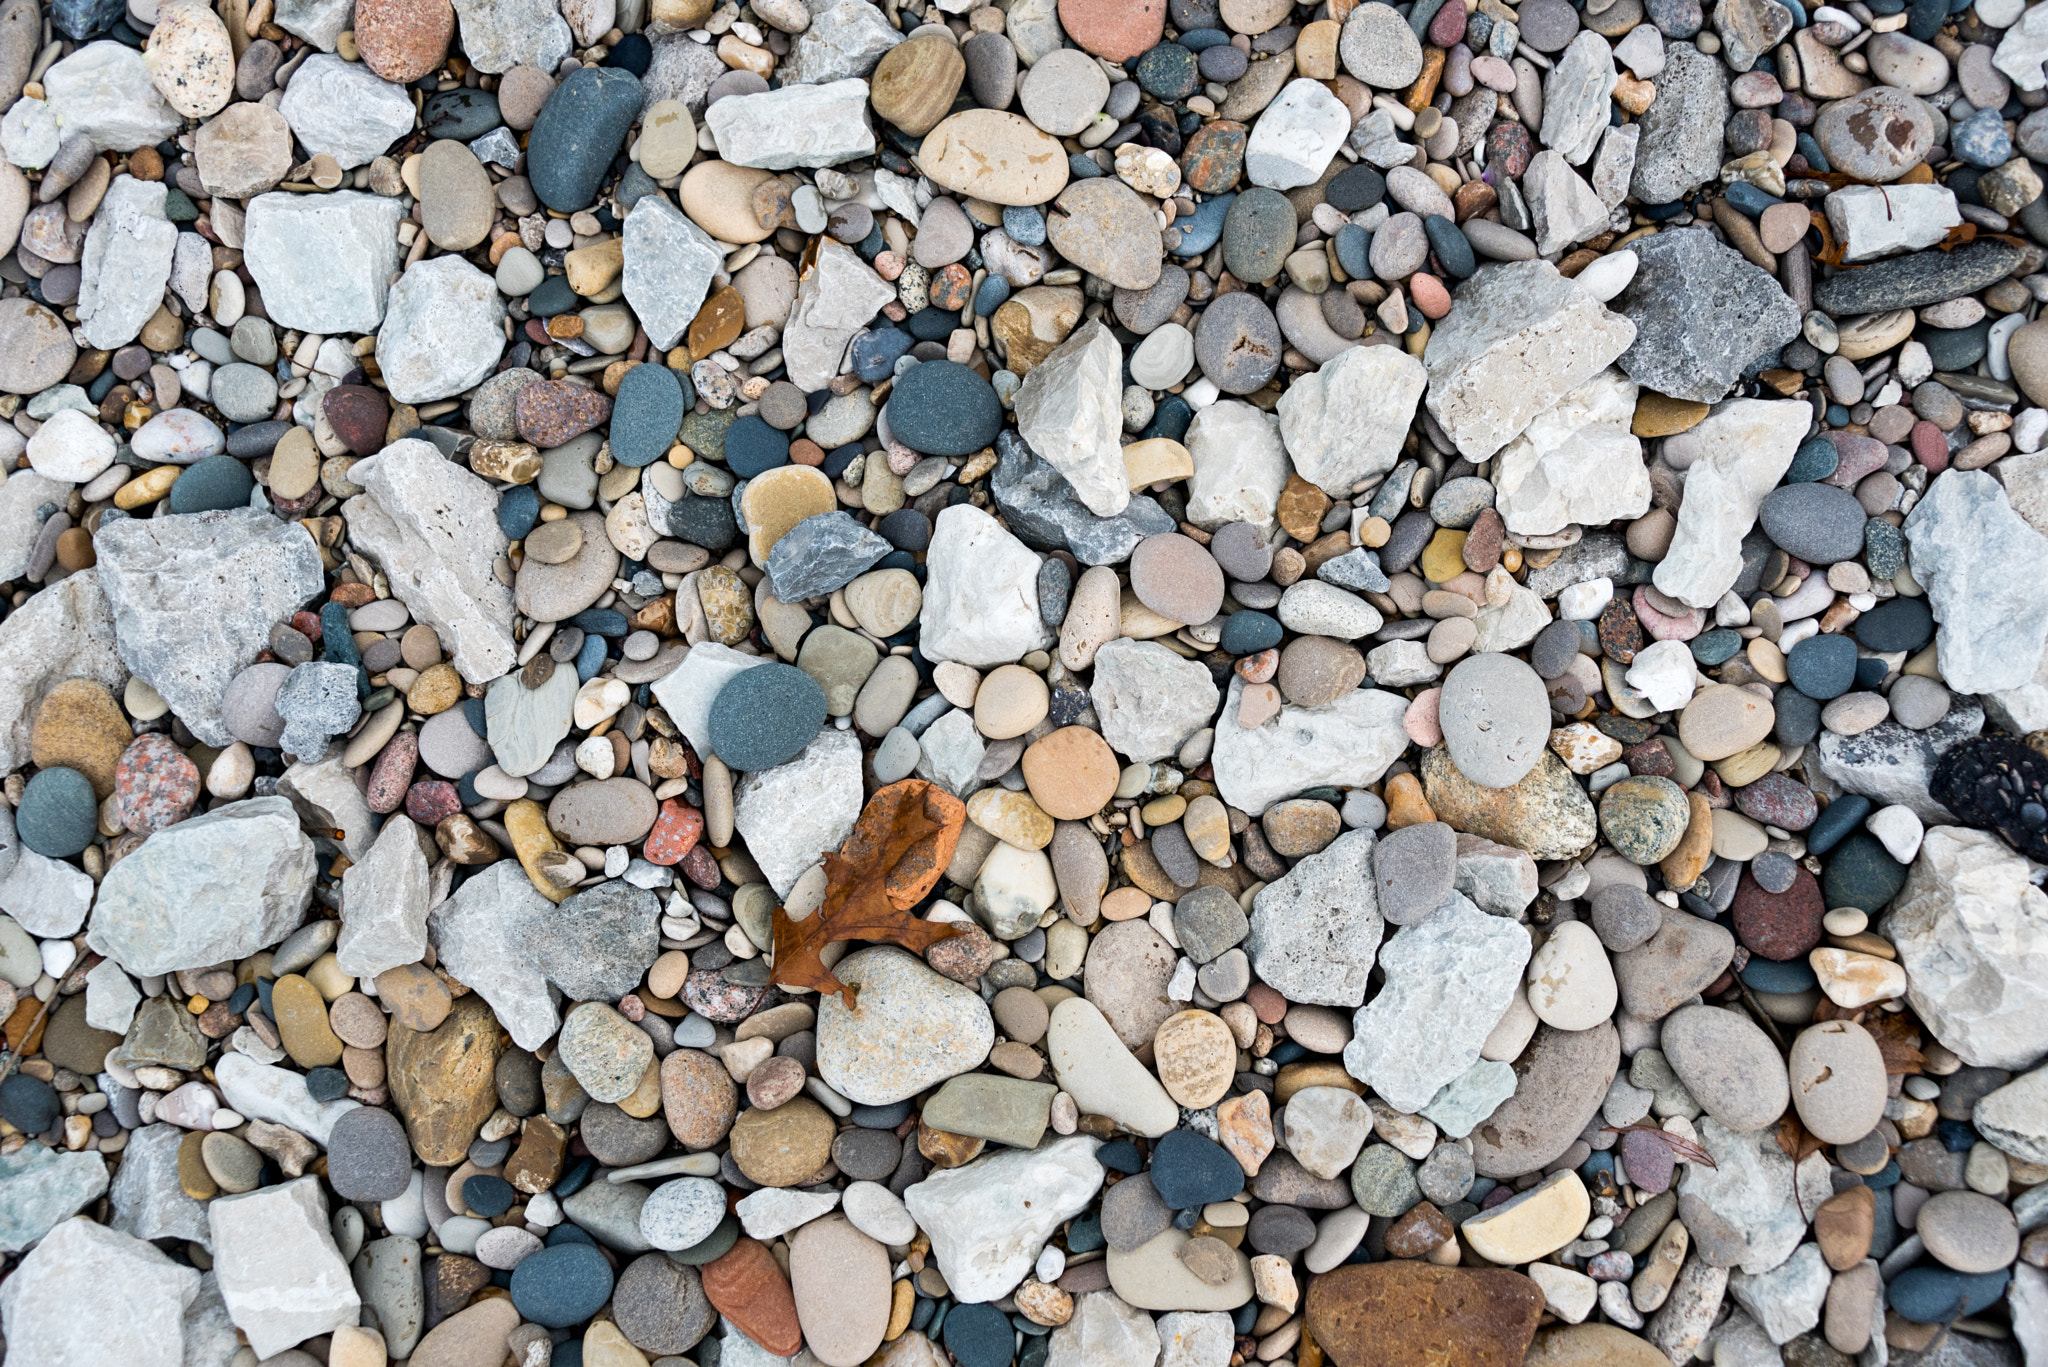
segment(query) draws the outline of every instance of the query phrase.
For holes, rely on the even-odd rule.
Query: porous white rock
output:
[[[1614,51],[1606,38],[1590,30],[1582,30],[1573,38],[1543,83],[1540,143],[1546,149],[1553,149],[1572,165],[1582,165],[1590,158],[1609,123],[1609,100],[1618,79]],[[1658,36],[1654,25],[1649,31],[1653,40]],[[1661,70],[1661,44],[1658,65]]]
[[[1953,191],[1942,185],[1930,183],[1877,186],[1850,184],[1828,194],[1822,203],[1837,241],[1841,243],[1844,264],[1858,263],[1899,252],[1932,247],[1963,221]]]
[[[1689,644],[1681,640],[1658,640],[1639,651],[1627,669],[1626,680],[1629,685],[1643,694],[1658,711],[1678,711],[1692,698],[1698,672]]]
[[[178,233],[164,212],[168,186],[162,182],[141,181],[124,174],[114,179],[96,211],[80,257],[77,306],[83,340],[90,346],[112,350],[133,341],[161,304],[162,295],[170,274]]]
[[[1417,1112],[1479,1060],[1481,1045],[1514,996],[1530,954],[1529,935],[1515,922],[1485,913],[1455,891],[1424,920],[1401,928],[1378,953],[1386,981],[1379,994],[1355,1014],[1353,1039],[1344,1050],[1345,1069],[1404,1113]]]
[[[1022,1281],[1054,1229],[1086,1208],[1102,1184],[1104,1170],[1094,1157],[1099,1140],[1078,1136],[1057,1140],[1030,1151],[1007,1151],[955,1168],[936,1172],[905,1190],[904,1202],[932,1243],[932,1252],[953,1296],[962,1303],[981,1303],[1004,1297]]]
[[[1105,1115],[1128,1130],[1153,1139],[1163,1135],[1179,1124],[1179,1108],[1151,1070],[1137,1060],[1095,1004],[1082,997],[1068,997],[1052,1009],[1045,1038],[1045,1049],[1057,1081],[1084,1113]]]
[[[415,110],[403,87],[381,79],[365,65],[326,53],[309,57],[293,75],[278,108],[300,144],[310,152],[330,154],[344,171],[369,163],[412,130]]]
[[[707,106],[703,123],[711,131],[721,158],[736,165],[781,171],[798,167],[823,167],[874,154],[876,145],[868,117],[869,83],[856,77],[819,84],[786,84],[775,90],[721,99]]]
[[[1255,896],[1245,949],[1261,979],[1294,1002],[1355,1007],[1361,1004],[1384,930],[1372,879],[1371,859],[1374,837],[1370,831],[1347,831],[1322,851],[1306,857]]]
[[[184,121],[153,86],[146,57],[143,52],[110,40],[90,42],[50,67],[43,77],[47,107],[64,136],[85,136],[97,150],[125,152],[157,143],[176,134]]]
[[[1639,387],[1616,368],[1608,368],[1561,398],[1555,406],[1535,417],[1500,453],[1494,462],[1495,506],[1510,532],[1522,535],[1553,535],[1570,525],[1599,526],[1618,520],[1634,520],[1648,511],[1652,489],[1640,441],[1631,431]]]
[[[494,280],[459,256],[448,255],[412,264],[391,288],[386,303],[386,318],[377,338],[376,358],[393,400],[410,404],[426,403],[462,392],[487,378],[506,345],[501,326],[505,310]]]
[[[1350,347],[1289,386],[1277,405],[1280,433],[1296,473],[1334,497],[1349,497],[1353,484],[1393,469],[1429,379],[1422,363],[1398,347]]]
[[[1211,722],[1220,696],[1208,669],[1155,643],[1119,638],[1105,644],[1097,651],[1091,693],[1104,738],[1118,754],[1135,763],[1149,763],[1176,754],[1189,736]]]
[[[238,1195],[220,1195],[207,1206],[213,1241],[214,1270],[229,1313],[259,1357],[272,1357],[310,1338],[356,1322],[362,1303],[330,1228],[328,1207],[318,1178],[310,1176]]]
[[[2003,487],[1985,471],[1950,470],[1937,476],[1904,522],[1913,575],[1927,590],[1928,602],[1939,625],[1936,640],[1943,679],[1954,691],[1977,694],[2021,687],[2032,680],[2048,639],[2048,597],[2013,568],[2048,561],[2048,540],[2012,510]]]
[[[2028,9],[2016,24],[2006,30],[1993,57],[1993,65],[2008,76],[2020,90],[2037,91],[2048,85],[2048,74],[2044,74],[2044,62],[2048,62],[2048,15],[2037,6]]]
[[[520,63],[553,74],[570,53],[574,36],[553,0],[462,0],[454,5],[460,24],[463,52],[478,70],[497,75]]]
[[[361,1104],[347,1098],[325,1103],[312,1099],[304,1074],[289,1068],[262,1063],[241,1052],[222,1053],[216,1065],[215,1077],[227,1105],[246,1118],[264,1120],[291,1128],[325,1146],[335,1121]]]
[[[512,634],[511,590],[494,574],[494,564],[509,545],[496,520],[497,492],[482,479],[444,456],[428,441],[408,438],[392,443],[377,454],[350,467],[350,480],[366,489],[344,505],[351,541],[384,567],[392,591],[416,621],[432,627],[462,677],[473,685],[489,682],[513,669],[519,656]]]
[[[366,858],[345,870],[342,881],[342,923],[335,949],[341,971],[351,977],[372,978],[389,969],[421,961],[427,944],[426,924],[430,905],[429,850],[433,846],[431,836],[401,812],[388,816]]]
[[[374,332],[382,321],[390,282],[402,259],[396,231],[404,210],[397,199],[352,190],[326,194],[302,195],[280,192],[260,195],[249,202],[244,227],[244,258],[261,291],[267,314],[279,325],[324,334]]]
[[[1276,526],[1277,502],[1291,470],[1276,418],[1241,400],[1221,400],[1198,411],[1183,438],[1195,469],[1188,481],[1187,519],[1210,531],[1228,521],[1245,521],[1258,528],[1262,535],[1270,535]]]
[[[1316,182],[1351,131],[1352,118],[1347,108],[1322,82],[1302,77],[1289,82],[1258,116],[1244,149],[1244,173],[1251,184],[1283,191]]]
[[[1116,338],[1098,318],[1083,325],[1030,370],[1013,403],[1019,431],[1031,448],[1065,477],[1083,504],[1098,517],[1113,517],[1129,504],[1130,490],[1122,455],[1122,352]]]
[[[660,194],[642,196],[627,215],[622,234],[622,290],[653,346],[668,350],[682,337],[702,305],[714,274],[721,268],[723,257],[713,239]]]
[[[1119,1367],[1123,1364],[1154,1363],[1161,1350],[1161,1337],[1151,1315],[1128,1302],[1113,1291],[1096,1291],[1077,1296],[1072,1317],[1052,1331],[1048,1342],[1047,1367]]]
[[[882,279],[853,249],[830,238],[820,239],[815,260],[799,281],[796,299],[784,328],[781,346],[790,381],[810,393],[823,388],[836,376],[854,335],[871,321],[879,309],[896,298],[896,286]]]
[[[1308,788],[1329,785],[1362,787],[1376,782],[1409,744],[1401,723],[1409,702],[1400,695],[1377,689],[1358,689],[1329,704],[1313,707],[1284,705],[1276,715],[1249,730],[1238,723],[1244,680],[1233,676],[1220,716],[1211,758],[1219,791],[1227,803],[1253,815],[1262,814],[1272,803]]]
[[[183,1317],[199,1291],[200,1275],[142,1240],[80,1216],[60,1222],[21,1262],[0,1288],[0,1321],[11,1357],[52,1367],[82,1367],[86,1364],[119,1362],[126,1367],[185,1367]],[[118,1288],[119,1313],[110,1313],[109,1288]]]
[[[984,667],[1013,662],[1029,652],[1049,646],[1055,638],[1040,616],[1037,582],[1040,558],[984,511],[965,504],[955,504],[938,513],[927,555],[927,575],[921,611],[920,649],[928,659]]]
[[[778,897],[786,897],[800,876],[846,839],[859,815],[864,799],[859,738],[852,732],[825,727],[797,756],[774,768],[746,773],[735,793],[735,825]]]
[[[2037,969],[2048,954],[2048,895],[2029,881],[2030,863],[1989,832],[1939,824],[1928,829],[1915,864],[1879,929],[1896,947],[1907,976],[1907,1000],[1940,1042],[1972,1066],[2019,1069],[2031,1066],[2048,1052],[2048,983]]]
[[[1697,453],[1686,471],[1686,483],[1670,548],[1652,575],[1658,590],[1692,607],[1710,608],[1734,585],[1741,568],[1741,541],[1755,523],[1757,507],[1783,476],[1811,421],[1811,406],[1797,401],[1739,399],[1718,404],[1687,436]]]

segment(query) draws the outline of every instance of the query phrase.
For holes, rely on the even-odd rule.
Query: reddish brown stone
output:
[[[1822,937],[1825,901],[1817,880],[1802,867],[1797,870],[1792,885],[1783,893],[1773,895],[1757,884],[1747,869],[1742,875],[1731,907],[1733,928],[1739,941],[1753,953],[1772,960],[1788,961],[1800,958],[1819,944]]]
[[[1419,1258],[1441,1246],[1453,1236],[1453,1225],[1434,1204],[1424,1201],[1403,1215],[1388,1229],[1385,1240],[1385,1250],[1390,1257],[1404,1259]]]
[[[413,783],[407,792],[404,805],[408,817],[423,825],[434,826],[460,812],[460,797],[455,785],[445,780],[431,779]]]
[[[1597,623],[1598,638],[1604,655],[1619,664],[1629,664],[1646,644],[1646,638],[1632,605],[1625,597],[1616,597],[1602,610]]]
[[[1755,820],[1791,832],[1804,831],[1817,819],[1819,808],[1814,792],[1804,784],[1781,773],[1770,773],[1735,791],[1734,800],[1739,811]]]
[[[804,1344],[791,1286],[768,1248],[751,1238],[741,1237],[728,1252],[701,1268],[702,1289],[713,1306],[753,1341],[772,1354],[793,1357]]]
[[[191,812],[198,796],[200,776],[197,767],[166,734],[148,734],[138,738],[125,749],[115,767],[114,791],[117,809],[127,830],[145,835],[181,821]]]
[[[1446,1268],[1413,1261],[1395,1261],[1366,1265],[1346,1265],[1310,1280],[1306,1309],[1308,1333],[1337,1367],[1515,1367],[1522,1362],[1544,1307],[1544,1296],[1535,1282],[1523,1274],[1503,1269]]]
[[[597,391],[564,381],[553,381],[527,385],[516,399],[516,420],[521,439],[543,448],[553,448],[604,423],[610,415],[611,401]]]
[[[1484,574],[1492,570],[1499,562],[1505,542],[1505,526],[1500,514],[1491,507],[1481,511],[1468,532],[1462,551],[1465,567],[1475,573]]]
[[[427,1323],[429,1328],[464,1308],[475,1294],[491,1282],[492,1270],[476,1260],[465,1256],[445,1253],[436,1259],[426,1278],[427,1306]]]
[[[1241,175],[1249,130],[1245,124],[1227,120],[1216,120],[1204,124],[1187,139],[1180,163],[1184,182],[1200,193],[1209,194],[1225,193],[1235,188]]]
[[[1092,54],[1119,63],[1134,59],[1160,43],[1168,7],[1167,0],[1059,0],[1058,17],[1062,28],[1080,47]]]
[[[411,83],[440,67],[453,33],[455,17],[450,0],[357,0],[353,18],[356,41],[364,63],[381,78],[401,85]]]
[[[1463,39],[1468,21],[1468,12],[1464,0],[1447,0],[1432,19],[1428,27],[1428,41],[1435,45],[1447,49]]]
[[[668,1126],[679,1142],[691,1150],[707,1150],[721,1142],[730,1130],[737,1111],[737,1088],[722,1062],[696,1049],[678,1048],[663,1060],[660,1075],[664,1115]]]
[[[365,801],[371,811],[381,814],[394,813],[406,800],[409,786],[418,761],[417,732],[400,731],[380,751],[372,768],[365,793]]]
[[[382,449],[390,415],[389,401],[384,394],[366,385],[341,385],[329,390],[322,400],[322,411],[331,428],[352,453],[359,456],[372,455]]]
[[[504,1171],[505,1178],[516,1190],[533,1194],[549,1189],[561,1174],[568,1146],[568,1136],[560,1126],[542,1116],[526,1119],[519,1145],[507,1161]]]
[[[1675,764],[1667,747],[1661,739],[1654,738],[1648,741],[1623,747],[1623,759],[1628,765],[1632,775],[1642,776],[1671,777],[1675,772]]]
[[[662,802],[658,817],[644,844],[643,855],[648,862],[670,867],[680,862],[696,847],[704,828],[703,814],[675,797]]]

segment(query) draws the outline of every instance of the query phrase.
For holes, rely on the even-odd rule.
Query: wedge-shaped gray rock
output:
[[[1715,1164],[1686,1163],[1678,1193],[1700,1198],[1747,1241],[1747,1254],[1738,1265],[1745,1272],[1757,1276],[1779,1267],[1799,1245],[1808,1227],[1794,1196],[1793,1163],[1778,1145],[1773,1127],[1747,1132],[1733,1132],[1711,1117],[1702,1114],[1695,1123],[1699,1141]]]
[[[2048,594],[2017,568],[2048,562],[2048,540],[2012,510],[2003,486],[1985,471],[1949,471],[1938,476],[1904,523],[1914,577],[1925,586],[1938,626],[1937,641],[1943,678],[1955,691],[1978,694],[2019,687],[2032,679],[2048,638]]]
[[[1116,517],[1099,517],[1088,510],[1069,481],[1047,461],[1040,458],[1014,430],[1005,430],[995,439],[999,460],[989,486],[1010,530],[1028,546],[1041,551],[1069,549],[1083,565],[1120,564],[1145,536],[1173,530],[1176,524],[1150,495],[1134,494]]]
[[[1456,290],[1456,306],[1434,332],[1422,357],[1429,378],[1428,409],[1463,454],[1476,461],[1489,457],[1528,426],[1528,422],[1613,362],[1635,340],[1635,325],[1613,313],[1543,260],[1486,265]]]
[[[9,865],[8,855],[0,852],[0,911],[12,916],[23,928],[39,938],[69,937],[83,924],[95,891],[90,877],[66,860],[50,858],[21,847]]]
[[[173,1238],[197,1242],[203,1247],[211,1247],[211,1230],[204,1205],[184,1192],[177,1175],[177,1155],[186,1131],[167,1123],[155,1123],[131,1132],[109,1195],[113,1210],[112,1227],[140,1239]]]
[[[1619,358],[1618,366],[1639,384],[1672,397],[1713,403],[1726,395],[1752,361],[1785,345],[1800,333],[1800,309],[1771,276],[1713,237],[1704,227],[1661,233],[1630,244],[1639,259],[1638,272],[1612,305],[1636,326],[1636,340]]]
[[[371,978],[392,968],[420,962],[426,947],[430,892],[428,849],[432,849],[432,836],[402,813],[389,815],[365,859],[346,870],[342,882],[342,927],[335,947],[341,971],[351,977]]]
[[[653,345],[664,350],[676,345],[701,307],[714,274],[721,268],[723,257],[713,239],[660,194],[648,194],[637,201],[627,216],[623,232],[622,291]]]
[[[1331,704],[1314,707],[1284,706],[1276,716],[1249,730],[1238,724],[1243,679],[1233,677],[1217,726],[1212,760],[1220,793],[1229,804],[1256,816],[1276,801],[1307,789],[1326,785],[1363,786],[1376,782],[1409,743],[1401,724],[1408,700],[1398,694],[1376,689],[1357,689]]]
[[[851,248],[832,239],[821,239],[816,260],[800,281],[796,300],[783,333],[782,346],[790,380],[809,393],[823,388],[837,373],[855,333],[868,324],[882,307],[896,297],[896,287],[883,280]]]
[[[772,768],[746,774],[735,793],[735,824],[777,896],[787,896],[799,877],[850,835],[864,800],[859,740],[853,733],[826,727],[794,758]]]
[[[780,538],[771,550],[766,567],[776,599],[784,603],[799,603],[810,598],[828,595],[848,584],[891,550],[890,543],[841,510],[808,517]]]
[[[573,33],[553,0],[465,0],[455,6],[459,18],[463,51],[481,72],[503,73],[518,63],[553,73],[572,49]]]
[[[1177,753],[1189,736],[1210,723],[1220,696],[1208,669],[1155,643],[1121,638],[1106,643],[1097,653],[1090,694],[1101,722],[1101,733],[1115,751],[1135,763],[1149,763]]]
[[[1256,895],[1245,949],[1261,979],[1292,1001],[1325,1005],[1358,1007],[1362,1002],[1384,929],[1375,894],[1371,863],[1374,838],[1370,831],[1348,831],[1323,850],[1304,859]]]
[[[793,41],[788,57],[779,65],[778,76],[784,85],[831,82],[850,77],[867,77],[884,54],[905,39],[869,0],[816,0],[808,5],[811,11],[808,28]]]
[[[151,685],[199,740],[223,747],[232,741],[220,712],[229,681],[268,647],[269,631],[325,589],[325,578],[319,552],[304,527],[249,508],[142,520],[130,518],[103,522],[94,540],[99,580],[112,609],[118,650],[130,671]]]
[[[1349,497],[1354,483],[1393,469],[1428,381],[1424,365],[1399,347],[1349,347],[1288,387],[1278,404],[1279,430],[1296,473],[1335,497]]]
[[[28,763],[32,728],[37,708],[49,689],[69,679],[90,679],[118,692],[128,673],[116,648],[114,619],[97,571],[88,568],[34,594],[0,624],[0,770],[11,772]],[[15,483],[41,479],[24,469],[0,485],[0,496]]]
[[[0,1252],[19,1253],[44,1236],[59,1222],[71,1216],[107,1189],[108,1181],[105,1158],[95,1152],[62,1152],[32,1141],[14,1154],[0,1155]]]
[[[1986,711],[1973,700],[1957,698],[1938,724],[1918,732],[1890,720],[1850,737],[1823,730],[1814,749],[1820,772],[1845,791],[1868,797],[1879,806],[1902,805],[1911,809],[1926,825],[1947,824],[1954,816],[1931,796],[1927,788],[1935,764],[1952,745],[1982,733]]]
[[[1535,154],[1521,183],[1539,253],[1554,254],[1603,230],[1609,218],[1608,207],[1563,156],[1550,148]]]
[[[343,751],[333,748],[325,759],[315,762],[299,761],[278,778],[277,795],[288,799],[304,819],[317,828],[343,832],[337,842],[353,861],[365,858],[376,833],[376,815],[371,813],[349,770],[342,765]]]
[[[516,861],[503,860],[472,876],[430,914],[427,928],[441,962],[456,978],[480,992],[521,1048],[535,1048],[554,1034],[559,1023],[550,982],[572,1001],[614,1001],[632,990],[659,953],[659,900],[651,892],[620,882],[604,883],[570,897],[557,908],[540,894]]]
[[[0,576],[9,581],[22,578],[46,519],[64,507],[74,485],[37,473],[25,462],[0,485]]]
[[[868,82],[851,77],[820,84],[785,84],[775,90],[720,100],[707,107],[704,121],[714,137],[721,158],[738,165],[782,171],[798,167],[825,167],[874,154],[876,144],[868,116]]]
[[[179,232],[164,212],[168,186],[162,182],[140,181],[124,174],[113,180],[96,211],[80,257],[77,306],[83,340],[95,348],[114,349],[133,341],[159,306],[169,277]]]
[[[1345,1068],[1402,1112],[1413,1114],[1429,1104],[1441,1088],[1458,1079],[1479,1059],[1480,1048],[1513,997],[1530,954],[1529,935],[1516,922],[1484,912],[1455,890],[1423,921],[1402,927],[1379,952],[1386,982],[1377,996],[1355,1014],[1353,1038],[1344,1051]]]
[[[511,635],[512,601],[510,589],[498,580],[492,567],[509,545],[496,520],[497,493],[482,479],[443,456],[435,445],[407,438],[350,467],[350,479],[367,490],[344,505],[351,539],[384,567],[394,596],[402,600],[415,620],[433,628],[465,681],[481,685],[509,672],[517,662],[517,647]]]
[[[1741,541],[1754,525],[1758,506],[1787,470],[1811,420],[1811,407],[1801,402],[1740,399],[1718,405],[1689,435],[1698,454],[1689,466],[1675,534],[1665,558],[1657,564],[1652,581],[1660,591],[1693,607],[1712,607],[1735,583],[1741,568]]]
[[[1112,517],[1122,513],[1131,496],[1122,456],[1122,353],[1114,336],[1100,320],[1093,320],[1078,329],[1031,370],[1014,400],[1019,431],[1032,449],[1066,478],[1083,504],[1098,517]]]
[[[1545,148],[1554,149],[1574,165],[1582,165],[1590,158],[1609,123],[1609,100],[1618,78],[1613,51],[1606,37],[1585,29],[1571,41],[1544,85],[1540,141]]]
[[[150,1244],[80,1216],[59,1223],[0,1286],[0,1332],[4,1332],[10,1358],[44,1367],[82,1367],[118,1363],[125,1367],[185,1367],[183,1317],[199,1292],[201,1274],[174,1261]]]
[[[132,975],[148,976],[244,958],[279,941],[301,923],[312,896],[317,860],[290,802],[273,795],[228,804],[159,831],[110,869],[101,886],[86,939],[91,948],[113,959]]]
[[[229,1313],[260,1358],[272,1357],[312,1337],[355,1323],[362,1303],[330,1230],[328,1204],[317,1177],[310,1177],[212,1201],[207,1208],[213,1236],[214,1270]]]
[[[50,67],[43,79],[49,107],[66,134],[87,137],[97,150],[129,151],[161,141],[177,133],[184,121],[154,87],[145,54],[118,42],[103,40],[89,43]]]
[[[1722,139],[1729,112],[1726,74],[1718,59],[1688,42],[1668,42],[1665,47],[1665,67],[1655,80],[1656,99],[1639,121],[1642,130],[1631,185],[1634,196],[1647,204],[1670,203],[1716,175],[1724,159]]]
[[[382,321],[390,282],[402,259],[396,231],[403,212],[399,200],[356,191],[306,195],[277,192],[260,195],[249,202],[244,227],[244,258],[260,289],[266,311],[278,325],[324,334],[375,332]]]

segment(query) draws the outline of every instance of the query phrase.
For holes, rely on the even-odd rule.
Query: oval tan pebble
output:
[[[1915,1226],[1927,1249],[1941,1264],[1969,1276],[1990,1273],[2011,1265],[2019,1252],[2019,1229],[2013,1212],[1995,1199],[1974,1191],[1943,1191],[1929,1198],[1920,1210]]]
[[[235,90],[235,56],[225,24],[219,15],[205,4],[180,4],[161,7],[145,57],[155,88],[174,109],[187,117],[203,119],[225,107]]]
[[[387,1032],[386,1019],[376,1003],[360,992],[350,991],[337,998],[328,1009],[330,1027],[345,1044],[361,1049],[373,1049],[383,1044]]]
[[[1114,796],[1121,771],[1113,751],[1100,734],[1081,726],[1069,726],[1053,732],[1030,746],[1021,758],[1026,785],[1042,810],[1057,820],[1083,820],[1095,814]]]
[[[974,714],[976,729],[989,740],[1003,740],[1023,735],[1045,718],[1050,708],[1050,691],[1040,675],[1020,665],[1003,665],[990,672],[983,680],[975,695]]]
[[[1818,1138],[1829,1144],[1850,1144],[1871,1133],[1882,1118],[1888,1094],[1884,1057],[1874,1038],[1863,1026],[1846,1020],[1830,1020],[1808,1027],[1793,1041],[1787,1061],[1793,1103],[1803,1125]]]
[[[688,954],[680,950],[668,950],[659,956],[647,972],[647,987],[652,995],[661,999],[672,999],[680,992],[690,969]]]
[[[1054,198],[1067,183],[1069,172],[1067,156],[1060,143],[1017,114],[985,109],[969,109],[942,120],[926,135],[916,160],[920,170],[943,188],[1002,205],[1021,206],[1041,204]]]
[[[1220,610],[1225,590],[1223,571],[1204,546],[1181,533],[1168,532],[1146,538],[1132,553],[1129,564],[1132,590],[1146,607],[1174,621],[1193,624],[1207,623]]]
[[[1228,1027],[1217,1015],[1199,1009],[1177,1012],[1160,1024],[1154,1036],[1155,1065],[1164,1088],[1181,1106],[1198,1110],[1214,1104],[1226,1094],[1235,1075],[1237,1047]]]
[[[1679,718],[1679,739],[1689,753],[1708,764],[1735,756],[1767,739],[1775,720],[1775,710],[1768,699],[1737,685],[1715,684],[1701,690],[1686,705]]]
[[[849,583],[844,591],[844,602],[859,626],[878,637],[886,639],[904,630],[917,618],[922,604],[922,588],[908,570],[893,568],[863,574]]]
[[[663,1108],[667,1124],[679,1143],[692,1150],[707,1150],[720,1142],[732,1128],[738,1104],[738,1089],[727,1069],[718,1059],[694,1049],[679,1048],[662,1060],[660,1075]]]
[[[687,216],[717,239],[741,245],[762,241],[774,232],[788,198],[770,171],[739,166],[722,160],[708,160],[698,164],[685,173],[678,192]],[[1062,153],[1061,168],[1066,169]]]
[[[742,1174],[763,1187],[787,1187],[807,1182],[827,1164],[836,1127],[831,1115],[809,1097],[798,1097],[771,1111],[750,1108],[731,1127],[731,1156]]]
[[[1104,919],[1112,922],[1133,919],[1147,914],[1153,904],[1151,896],[1139,888],[1127,886],[1113,890],[1102,899],[1101,910]]]

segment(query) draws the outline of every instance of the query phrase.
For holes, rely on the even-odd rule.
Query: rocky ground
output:
[[[1010,1367],[2048,1367],[2048,406],[2048,8],[2010,0],[1582,0],[886,0],[0,0],[0,1326],[9,1367]]]

